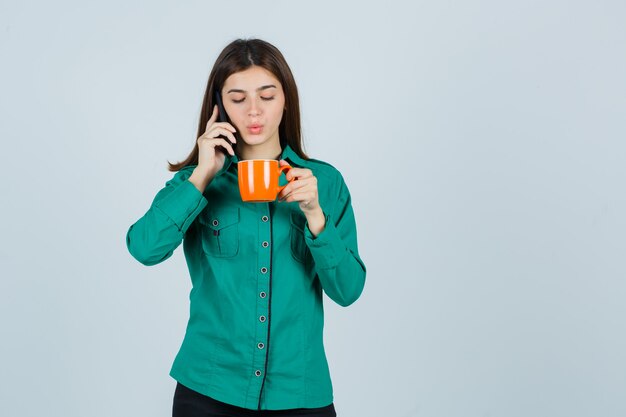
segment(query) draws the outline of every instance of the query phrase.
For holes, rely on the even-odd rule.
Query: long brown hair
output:
[[[281,82],[285,97],[285,110],[279,126],[279,134],[281,149],[287,144],[303,159],[309,159],[302,149],[301,124],[298,91],[293,75],[283,55],[276,47],[265,41],[258,39],[237,39],[225,47],[218,57],[209,76],[202,106],[196,139],[204,133],[215,103],[214,98],[214,91],[221,91],[226,80],[231,74],[245,70],[254,65],[261,67],[271,72]],[[168,163],[170,171],[178,171],[187,166],[198,164],[198,146],[197,141],[192,151],[184,161],[177,163]]]

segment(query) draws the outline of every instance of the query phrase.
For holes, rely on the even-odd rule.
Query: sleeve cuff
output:
[[[185,180],[173,191],[166,196],[163,200],[159,201],[156,207],[169,217],[178,227],[184,234],[193,221],[208,203],[206,199],[203,195],[189,180]]]
[[[325,215],[325,227],[315,238],[308,227],[308,222],[304,230],[306,243],[310,249],[316,265],[319,269],[329,269],[338,266],[348,251],[329,215]]]

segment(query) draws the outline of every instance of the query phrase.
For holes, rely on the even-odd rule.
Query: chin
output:
[[[259,145],[265,143],[267,140],[267,138],[262,136],[249,136],[251,137],[242,138],[246,145]]]

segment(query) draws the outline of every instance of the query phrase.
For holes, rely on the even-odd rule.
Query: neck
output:
[[[242,143],[243,141],[242,139],[239,144],[241,147],[239,154],[241,160],[259,159],[268,159],[275,160],[279,158],[282,152],[279,141],[269,142],[269,141],[265,143],[256,145],[250,145]]]

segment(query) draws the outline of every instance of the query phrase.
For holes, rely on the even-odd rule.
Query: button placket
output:
[[[253,359],[253,366],[257,387],[260,393],[262,387],[263,377],[266,367],[268,339],[269,331],[269,285],[271,254],[271,250],[259,250],[257,253],[257,293],[259,296],[256,300],[256,315],[257,323],[255,351]],[[271,243],[271,223],[269,215],[269,204],[261,204],[257,206],[258,236],[258,244],[263,248],[269,248]]]

